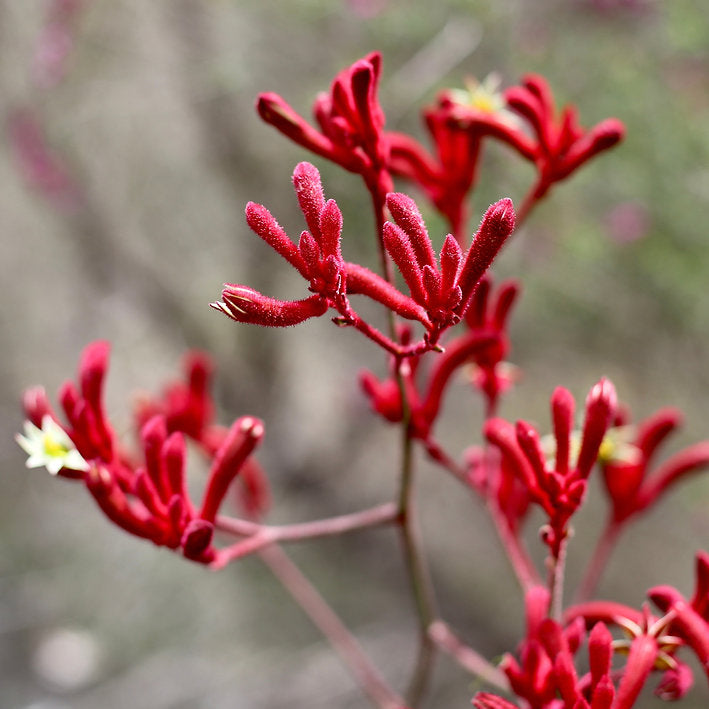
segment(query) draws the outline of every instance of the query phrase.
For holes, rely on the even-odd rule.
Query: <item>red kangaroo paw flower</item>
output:
[[[615,410],[617,406],[617,398],[615,389],[610,381],[604,378],[599,381],[590,391],[586,401],[586,412],[582,437],[581,448],[578,455],[577,467],[579,473],[583,478],[587,478],[593,465],[597,459],[600,446],[609,427]]]
[[[329,93],[320,94],[314,104],[314,114],[320,130],[311,126],[277,94],[267,93],[260,96],[256,107],[261,118],[298,144],[340,165],[349,171],[361,174],[367,181],[373,184],[378,181],[388,159],[389,147],[383,132],[385,117],[379,103],[377,93],[381,67],[381,56],[375,52],[359,60],[338,74],[334,79]]]
[[[624,522],[633,515],[650,507],[671,487],[686,476],[699,471],[709,466],[709,441],[702,441],[673,455],[655,469],[651,470],[653,458],[669,435],[681,425],[682,414],[677,409],[668,408],[660,410],[637,425],[637,432],[630,424],[610,431],[600,457],[606,491],[610,499],[613,520],[616,524]]]
[[[387,196],[386,203],[394,221],[406,234],[416,255],[416,259],[421,269],[426,265],[435,268],[436,264],[435,253],[422,217],[414,200],[402,193],[392,193]]]
[[[682,596],[677,590],[670,586],[660,586],[649,590],[647,596],[664,612],[673,614],[671,625],[671,631],[682,638],[692,649],[696,655],[703,669],[709,679],[709,624]]]
[[[209,305],[238,322],[254,324],[270,327],[286,327],[299,324],[310,318],[320,316],[328,310],[328,303],[324,298],[318,295],[313,295],[305,299],[296,301],[283,301],[265,296],[246,286],[231,284],[226,284],[222,294],[222,300]]]
[[[274,327],[285,327],[298,324],[312,317],[322,316],[331,306],[344,315],[347,307],[346,296],[347,274],[341,251],[342,214],[334,200],[325,201],[319,173],[313,165],[304,162],[297,165],[293,174],[293,183],[300,206],[310,231],[303,231],[297,246],[288,236],[265,207],[252,203],[247,206],[246,216],[249,226],[295,268],[308,281],[309,289],[314,295],[301,300],[289,301],[268,297],[244,285],[227,284],[222,293],[222,300],[211,304],[213,308],[238,322]]]
[[[476,233],[474,234],[458,279],[458,284],[462,292],[462,298],[461,305],[458,309],[461,315],[465,313],[474,289],[515,227],[515,214],[511,199],[506,198],[495,203],[488,208]]]
[[[629,655],[613,705],[614,709],[631,709],[636,700],[656,662],[658,655],[658,643],[655,637],[642,634],[634,638],[631,643]]]
[[[165,390],[163,398],[142,398],[135,414],[140,430],[140,451],[129,454],[119,447],[116,436],[104,411],[103,386],[108,364],[108,343],[98,342],[90,345],[82,353],[79,369],[80,388],[68,381],[61,389],[60,399],[70,425],[66,429],[52,413],[44,391],[36,387],[25,394],[24,401],[30,416],[42,415],[42,429],[26,421],[26,436],[18,436],[18,442],[29,453],[31,466],[44,465],[52,472],[70,478],[83,479],[89,492],[108,519],[129,533],[173,549],[181,548],[187,558],[207,564],[214,559],[215,551],[211,545],[214,517],[232,479],[241,470],[244,477],[242,496],[244,504],[252,515],[261,514],[268,503],[268,487],[262,469],[248,457],[263,436],[263,424],[250,417],[239,418],[230,431],[211,424],[213,405],[207,388],[212,363],[201,353],[191,353],[185,362],[187,382],[172,382]],[[186,452],[184,435],[192,436],[212,462],[201,514],[204,519],[196,519],[186,482]]]
[[[612,643],[613,637],[604,622],[598,622],[594,624],[589,637],[588,647],[589,653],[589,662],[591,677],[591,686],[592,690],[596,689],[604,678],[608,677],[610,672],[613,653]]]
[[[547,458],[536,429],[530,423],[519,421],[513,431],[511,425],[499,419],[487,421],[484,431],[489,441],[498,448],[526,486],[531,499],[543,508],[550,521],[543,537],[555,559],[559,552],[561,543],[567,534],[569,521],[582,503],[586,488],[586,479],[597,458],[601,443],[614,414],[616,403],[615,390],[609,381],[602,379],[589,393],[586,404],[586,415],[577,461],[570,461],[573,439],[570,423],[574,407],[573,400],[566,390],[557,388],[552,396],[551,402],[556,442],[556,453],[553,467]]]
[[[465,315],[471,301],[473,292],[504,242],[514,228],[514,211],[510,200],[505,199],[491,206],[487,211],[467,253],[463,255],[450,236],[446,239],[440,258],[440,268],[436,263],[434,251],[422,218],[413,200],[402,194],[392,193],[387,196],[387,205],[396,224],[386,223],[383,232],[384,245],[401,272],[410,290],[412,297],[426,312],[431,321],[431,337],[435,340],[445,328],[456,323]]]
[[[358,264],[346,262],[346,288],[349,295],[364,295],[380,303],[402,317],[411,320],[416,320],[422,323],[425,327],[430,328],[431,323],[424,308],[409,297],[402,293],[384,279],[365,267]]]
[[[228,487],[239,472],[242,466],[264,436],[264,428],[262,422],[252,417],[248,416],[238,419],[232,426],[228,436],[215,457],[210,470],[208,482],[199,516],[203,520],[213,523],[219,508],[226,494]]]
[[[287,261],[297,269],[304,278],[308,277],[305,263],[297,247],[290,239],[286,233],[267,209],[261,205],[250,201],[246,208],[246,221],[250,228]]]

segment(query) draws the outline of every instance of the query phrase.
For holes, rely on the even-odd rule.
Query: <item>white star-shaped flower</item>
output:
[[[16,434],[15,440],[29,456],[26,462],[26,468],[46,467],[52,475],[56,475],[63,468],[82,471],[88,470],[89,466],[65,431],[48,414],[42,418],[42,425],[40,429],[28,420],[24,422],[24,435]]]

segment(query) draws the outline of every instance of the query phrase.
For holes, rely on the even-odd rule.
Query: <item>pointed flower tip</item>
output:
[[[258,440],[262,438],[265,432],[265,428],[263,422],[259,419],[247,416],[240,419],[239,426],[239,430],[253,439]]]
[[[613,118],[608,118],[597,125],[593,130],[595,142],[600,144],[604,147],[610,147],[624,139],[626,132],[625,125],[619,119]]]
[[[378,67],[382,60],[382,55],[380,50],[374,50],[365,56],[362,60],[370,64],[376,68]]]
[[[306,161],[302,161],[296,165],[293,174],[293,180],[296,185],[303,180],[308,179],[320,181],[320,174],[317,168],[313,164]]]
[[[392,214],[392,217],[397,220],[404,218],[409,214],[414,214],[421,220],[420,213],[415,201],[409,196],[403,193],[397,192],[389,192],[386,197],[386,204]]]
[[[603,377],[598,383],[593,386],[589,393],[587,400],[587,408],[596,404],[602,404],[613,412],[617,406],[617,394],[614,386],[609,379]]]
[[[186,442],[184,433],[180,431],[173,431],[167,438],[163,450],[164,455],[168,458],[183,458],[186,454]]]
[[[297,123],[288,105],[279,94],[271,92],[267,92],[258,95],[256,103],[256,109],[261,118],[265,121],[270,123],[278,119],[284,120],[291,123]]]
[[[491,221],[499,225],[500,230],[508,234],[512,232],[515,226],[516,218],[513,202],[510,198],[503,198],[489,207],[484,218],[485,221]]]
[[[356,61],[350,68],[350,74],[354,80],[356,76],[365,76],[369,75],[370,79],[374,77],[375,73],[373,64],[368,57],[366,57]]]
[[[106,369],[111,347],[109,342],[104,340],[99,340],[93,342],[86,346],[82,354],[80,368],[82,371],[91,370],[98,370],[102,371]]]
[[[573,396],[569,390],[562,386],[557,386],[554,390],[551,399],[554,407],[560,406],[566,408],[574,409],[574,400]]]
[[[143,426],[141,430],[141,438],[145,443],[149,443],[166,440],[167,435],[167,425],[164,415],[160,414],[157,414],[150,418]]]

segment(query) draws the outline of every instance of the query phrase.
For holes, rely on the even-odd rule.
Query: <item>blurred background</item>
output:
[[[188,348],[207,349],[217,361],[216,392],[221,423],[249,412],[266,420],[267,438],[259,457],[274,487],[273,522],[299,521],[351,511],[392,498],[396,485],[396,431],[375,420],[357,386],[356,373],[364,363],[382,377],[386,366],[375,347],[324,319],[277,333],[234,324],[209,309],[224,282],[245,282],[276,297],[301,298],[302,286],[289,267],[247,230],[242,213],[248,199],[267,205],[292,235],[303,227],[289,181],[295,163],[308,158],[321,169],[327,196],[336,198],[344,212],[346,257],[376,264],[367,196],[357,178],[311,156],[260,122],[252,106],[259,91],[278,91],[303,115],[337,71],[375,48],[385,56],[380,95],[390,128],[409,131],[425,141],[418,112],[442,88],[498,71],[506,87],[531,70],[546,75],[560,103],[577,103],[584,126],[615,115],[627,125],[627,140],[556,188],[497,262],[496,274],[522,278],[524,294],[512,318],[512,362],[523,369],[523,379],[503,403],[503,416],[528,419],[548,431],[548,395],[560,383],[582,398],[599,376],[608,375],[637,418],[670,404],[686,412],[687,422],[670,449],[707,438],[709,309],[706,305],[709,194],[709,25],[701,2],[641,0],[301,0],[297,3],[268,0],[38,0],[22,3],[0,0],[0,218],[3,228],[0,388],[0,709],[172,709],[351,708],[368,705],[326,644],[256,558],[214,574],[112,528],[81,487],[24,467],[24,456],[12,439],[23,423],[19,400],[23,388],[42,382],[51,394],[73,373],[85,344],[101,337],[113,343],[107,402],[118,429],[128,431],[134,390],[154,391],[179,372],[180,355]],[[469,643],[494,658],[515,647],[523,631],[518,591],[483,510],[439,471],[420,461],[421,509],[427,550],[444,616]],[[377,531],[287,549],[337,609],[393,684],[403,686],[416,651],[416,627],[394,533]],[[693,554],[709,541],[709,477],[700,474],[626,532],[600,585],[600,594],[639,607],[649,586],[669,582],[688,594],[693,588]],[[520,200],[532,174],[502,147],[489,144],[474,205],[475,221],[489,203],[505,195]],[[456,451],[479,441],[481,401],[461,380],[454,389],[439,435]],[[606,509],[601,489],[594,486],[570,547],[569,586],[578,580]],[[441,657],[427,707],[466,707],[478,684]],[[705,678],[700,673],[686,709],[709,704]],[[445,226],[429,209],[423,209],[431,232],[443,238]],[[536,517],[526,531],[533,553],[540,558]],[[643,708],[661,704],[649,695]]]

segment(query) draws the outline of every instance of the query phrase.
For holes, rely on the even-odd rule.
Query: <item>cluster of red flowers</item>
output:
[[[488,692],[478,693],[472,703],[480,709],[631,709],[653,670],[663,672],[657,694],[674,700],[690,687],[693,673],[676,655],[685,647],[694,652],[705,672],[709,666],[709,555],[698,554],[696,591],[689,602],[672,586],[653,588],[648,595],[662,615],[610,602],[585,600],[563,611],[564,565],[573,517],[584,503],[593,468],[600,467],[609,499],[609,520],[581,594],[588,597],[619,530],[683,476],[709,465],[709,442],[698,443],[673,456],[650,472],[658,447],[679,424],[679,412],[668,408],[631,427],[612,384],[603,378],[589,391],[581,431],[575,429],[575,399],[561,386],[551,396],[552,435],[544,436],[528,421],[509,422],[495,416],[499,400],[515,379],[508,364],[510,313],[521,289],[515,280],[494,286],[488,269],[512,233],[553,186],[623,137],[623,125],[612,118],[584,131],[572,106],[557,111],[549,85],[540,76],[526,76],[519,85],[497,93],[493,80],[470,85],[467,91],[445,90],[423,116],[433,144],[433,155],[411,136],[387,130],[378,94],[382,58],[375,52],[342,71],[314,104],[315,128],[278,95],[265,93],[257,100],[260,117],[300,145],[360,176],[372,200],[382,275],[344,257],[342,213],[334,199],[326,200],[318,169],[305,161],[296,166],[292,182],[307,229],[292,240],[265,206],[248,203],[246,224],[305,279],[309,295],[298,300],[279,300],[241,284],[227,284],[213,307],[236,322],[274,327],[294,326],[332,310],[335,324],[356,329],[385,351],[388,369],[384,379],[364,370],[360,383],[376,414],[403,427],[407,447],[418,442],[433,460],[485,500],[525,594],[528,629],[516,655],[507,654],[499,667],[483,666],[498,688],[513,693],[522,705]],[[63,477],[82,480],[105,515],[122,529],[217,569],[274,539],[300,539],[386,523],[401,524],[405,539],[410,532],[409,474],[403,474],[400,502],[349,517],[296,526],[278,533],[247,520],[217,518],[233,480],[240,479],[242,504],[251,520],[264,512],[269,497],[265,476],[251,455],[263,436],[263,423],[249,416],[238,419],[229,429],[215,425],[208,389],[211,367],[203,354],[188,358],[186,382],[172,383],[161,398],[143,398],[135,414],[140,443],[138,453],[125,451],[107,417],[102,398],[109,346],[98,342],[86,348],[79,367],[79,387],[67,382],[59,396],[66,420],[63,425],[40,388],[25,395],[26,435],[17,439],[30,455],[29,465],[43,464]],[[476,182],[482,143],[501,142],[535,166],[536,176],[516,213],[509,198],[488,207],[476,232],[468,239],[468,197]],[[461,463],[433,435],[454,373],[471,370],[470,383],[481,392],[485,407],[484,446],[467,451]],[[394,189],[394,177],[406,178],[420,190],[451,227],[437,255],[417,203]],[[548,549],[546,585],[524,548],[520,533],[532,504],[540,506],[547,521],[540,532]],[[185,480],[187,437],[211,461],[201,505],[192,503]],[[352,296],[363,296],[383,306],[390,319],[387,334],[353,309]],[[407,553],[421,608],[426,604],[421,560],[410,537]],[[383,708],[399,701],[369,672],[362,684]],[[245,544],[226,549],[214,545],[214,529],[250,537]],[[421,614],[423,644],[438,619],[432,606]],[[587,635],[588,672],[579,673],[579,650]],[[628,655],[622,669],[612,666],[615,653]],[[477,655],[469,648],[458,657],[464,665]],[[408,294],[396,284],[392,265],[397,267]],[[613,639],[614,627],[626,632],[627,639]],[[408,705],[419,702],[414,691]]]
[[[187,383],[177,382],[170,385],[161,399],[143,398],[134,415],[140,443],[138,452],[127,450],[121,445],[105,412],[103,393],[109,350],[108,343],[98,341],[86,347],[79,365],[79,386],[68,380],[60,390],[59,399],[68,424],[62,424],[42,387],[31,388],[24,395],[24,407],[28,418],[27,437],[20,437],[20,442],[39,458],[38,463],[45,464],[54,457],[66,463],[56,471],[62,477],[83,481],[100,508],[110,520],[131,534],[148,539],[157,545],[181,551],[187,558],[206,564],[218,561],[219,551],[213,544],[216,517],[232,482],[239,474],[243,482],[241,498],[247,511],[253,515],[264,511],[268,498],[268,487],[260,468],[251,455],[265,434],[262,422],[250,416],[239,417],[229,429],[212,423],[212,404],[208,388],[211,365],[205,354],[193,353],[186,359]],[[190,498],[186,480],[186,437],[195,442],[211,463],[201,506],[196,506]],[[68,436],[70,444],[62,443],[56,428]],[[34,437],[37,442],[36,451],[30,445]],[[77,451],[80,457],[65,457]]]

